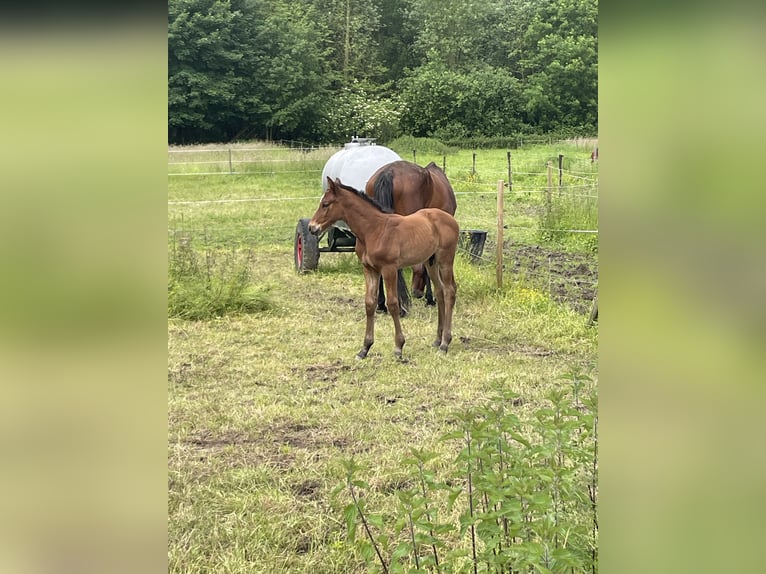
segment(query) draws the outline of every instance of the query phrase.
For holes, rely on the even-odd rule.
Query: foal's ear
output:
[[[329,189],[331,189],[334,185],[334,183],[330,176],[327,176],[328,188]]]

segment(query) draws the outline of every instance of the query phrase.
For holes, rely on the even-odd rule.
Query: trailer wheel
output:
[[[318,265],[319,253],[318,238],[310,232],[308,226],[310,219],[308,218],[299,219],[296,229],[294,241],[294,262],[296,271],[300,273],[316,270]]]

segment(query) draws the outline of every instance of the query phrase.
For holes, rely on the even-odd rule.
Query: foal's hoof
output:
[[[385,306],[381,306],[376,309],[376,313],[381,314],[387,314],[388,312],[387,308]]]
[[[448,351],[448,347],[446,345],[442,345],[440,346],[439,347],[439,352],[440,354],[444,354],[446,355]]]
[[[356,360],[362,360],[366,358],[368,351],[363,349],[358,353],[355,355]]]
[[[426,306],[434,306],[436,305],[436,301],[432,299],[427,299],[426,302]]]

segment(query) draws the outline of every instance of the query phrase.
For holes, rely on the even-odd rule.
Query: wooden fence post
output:
[[[562,184],[563,168],[563,154],[559,154],[558,157],[559,180],[558,184],[558,188],[559,196],[561,193]]]
[[[547,213],[549,216],[551,212],[552,196],[552,162],[548,160],[547,165]]]
[[[497,193],[497,235],[496,258],[496,279],[498,288],[502,288],[503,278],[503,204],[504,184],[503,180],[498,180]]]
[[[475,174],[476,172],[476,153],[474,150],[473,154],[472,165],[472,174]]]
[[[413,163],[416,163],[416,151],[417,150],[413,149]]]
[[[444,154],[443,157],[443,163],[442,170],[446,175],[446,154]]]
[[[512,200],[512,170],[511,153],[509,150],[507,153],[508,181],[509,196]]]

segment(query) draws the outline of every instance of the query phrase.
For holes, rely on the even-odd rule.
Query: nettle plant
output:
[[[576,369],[559,378],[567,384],[547,394],[545,404],[523,419],[517,414],[524,403],[520,396],[499,386],[495,397],[485,406],[458,414],[458,428],[441,439],[459,446],[459,452],[438,478],[435,470],[441,457],[435,453],[414,449],[401,461],[408,474],[407,487],[397,491],[398,503],[395,511],[388,513],[370,511],[365,494],[372,489],[359,475],[362,469],[352,460],[344,461],[346,476],[334,493],[345,492],[350,498],[343,511],[349,541],[355,545],[366,563],[375,571],[387,573],[447,573],[596,572],[598,568],[597,465],[597,394],[592,379]]]

